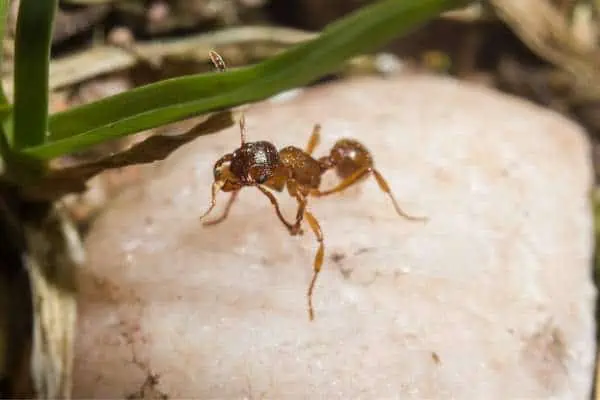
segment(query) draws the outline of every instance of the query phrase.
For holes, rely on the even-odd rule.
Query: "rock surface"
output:
[[[452,80],[430,77],[402,77],[391,80],[363,79],[311,89],[294,98],[257,104],[246,114],[249,140],[271,140],[279,147],[291,144],[304,147],[314,123],[322,123],[322,142],[315,153],[323,156],[340,137],[356,137],[372,150],[378,166],[407,212],[430,217],[426,224],[400,219],[374,181],[367,181],[343,194],[310,201],[310,206],[325,233],[326,259],[315,293],[316,321],[308,322],[305,296],[317,244],[307,227],[302,237],[290,237],[277,219],[267,199],[254,189],[243,190],[228,219],[218,226],[204,227],[197,221],[208,205],[213,161],[240,144],[237,128],[197,140],[150,169],[146,181],[117,198],[93,226],[87,241],[89,267],[81,273],[80,327],[76,353],[74,395],[89,398],[135,398],[167,395],[171,398],[416,398],[502,399],[513,398],[589,398],[595,350],[593,308],[596,294],[591,280],[592,220],[588,197],[592,174],[588,143],[581,129],[565,119],[517,99]],[[280,195],[287,217],[295,212],[292,200]],[[219,195],[217,214],[228,197]],[[324,185],[334,184],[336,176],[329,176]]]

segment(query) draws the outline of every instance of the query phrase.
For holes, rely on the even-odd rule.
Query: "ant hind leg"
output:
[[[310,193],[316,197],[321,197],[341,192],[342,191],[359,181],[368,174],[372,173],[380,189],[390,198],[397,213],[408,220],[415,221],[425,221],[429,219],[426,217],[420,217],[412,216],[402,210],[394,196],[388,184],[379,171],[371,167],[365,167],[358,170],[338,184],[338,185],[331,189],[323,191],[318,190],[314,190]]]
[[[358,170],[348,177],[344,179],[337,185],[331,189],[323,191],[316,189],[312,190],[311,194],[316,197],[322,197],[337,193],[342,191],[361,180],[364,177],[371,171],[371,167],[366,167]]]
[[[429,219],[426,217],[421,217],[411,216],[401,209],[390,188],[387,182],[381,174],[380,172],[375,169],[371,168],[371,171],[377,182],[381,190],[388,195],[392,202],[395,209],[398,214],[406,219],[414,221],[426,221]]]

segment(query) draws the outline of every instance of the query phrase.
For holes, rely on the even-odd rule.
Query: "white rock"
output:
[[[515,398],[587,398],[590,394],[595,350],[593,313],[595,294],[591,279],[592,221],[588,195],[592,180],[589,144],[580,128],[561,117],[514,98],[452,80],[429,77],[413,77],[390,80],[364,79],[312,89],[287,102],[257,104],[247,115],[249,140],[271,140],[279,147],[291,144],[304,147],[314,123],[322,123],[323,141],[315,153],[323,156],[340,137],[356,137],[372,150],[378,166],[407,212],[431,218],[426,224],[402,220],[372,180],[339,195],[310,201],[325,234],[326,260],[315,291],[316,321],[308,322],[305,296],[317,244],[307,228],[304,237],[289,237],[266,198],[253,188],[244,190],[225,223],[207,228],[197,221],[208,205],[213,161],[239,145],[238,128],[199,139],[151,169],[146,182],[118,197],[94,226],[88,238],[89,268],[81,274],[81,301],[75,377],[75,397],[115,398],[159,392],[174,398],[416,398],[500,399]],[[289,219],[295,213],[292,200],[280,195]],[[228,197],[221,193],[220,208]],[[155,373],[158,384],[147,376]]]

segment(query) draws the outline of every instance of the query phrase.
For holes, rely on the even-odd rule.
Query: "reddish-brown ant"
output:
[[[307,292],[309,317],[312,321],[314,317],[312,296],[316,281],[322,265],[324,256],[324,238],[320,225],[312,213],[306,209],[308,196],[321,197],[340,192],[370,175],[374,177],[380,188],[390,198],[397,213],[406,219],[425,221],[425,217],[413,217],[404,212],[399,206],[383,176],[374,167],[374,161],[366,147],[353,139],[342,139],[336,142],[328,155],[317,159],[313,158],[312,154],[319,142],[320,126],[316,124],[305,150],[292,146],[288,146],[278,151],[272,143],[266,141],[246,142],[245,120],[243,114],[239,122],[241,135],[241,146],[232,153],[226,154],[215,163],[210,206],[200,219],[206,217],[216,205],[216,196],[219,191],[232,192],[222,215],[216,219],[204,222],[203,225],[215,225],[225,220],[239,192],[244,187],[252,186],[260,190],[271,202],[279,219],[293,236],[302,233],[301,224],[305,218],[315,235],[319,245],[313,264],[313,275]],[[295,222],[290,224],[283,216],[276,198],[269,189],[281,192],[286,188],[289,194],[296,199],[298,206]],[[342,181],[336,186],[327,190],[320,190],[322,174],[334,168]],[[219,71],[223,71],[227,68],[222,58],[216,52],[210,52],[211,60]]]

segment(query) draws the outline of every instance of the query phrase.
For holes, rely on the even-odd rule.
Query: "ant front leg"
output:
[[[314,321],[314,311],[312,299],[315,286],[318,275],[320,273],[324,257],[324,237],[320,226],[316,218],[308,211],[304,211],[304,217],[309,224],[318,241],[319,245],[313,264],[313,274],[307,293],[308,305],[309,319]]]
[[[237,197],[239,193],[239,190],[235,190],[231,195],[225,207],[223,214],[219,217],[215,219],[208,221],[203,222],[204,227],[205,226],[210,226],[218,224],[224,221],[228,216],[231,208]]]
[[[211,196],[211,200],[210,205],[206,212],[199,217],[199,220],[201,220],[207,216],[214,208],[216,204],[216,195],[219,190],[223,187],[224,183],[223,181],[216,181],[212,183]]]

